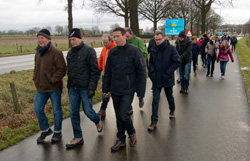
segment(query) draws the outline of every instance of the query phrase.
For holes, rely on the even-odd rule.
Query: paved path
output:
[[[150,90],[151,84],[150,80],[147,81],[147,88],[145,100],[145,106],[141,109],[138,108],[138,101],[136,98],[133,103],[134,111],[132,118],[136,129],[138,142],[134,148],[129,147],[128,139],[126,148],[120,151],[112,153],[110,149],[115,139],[116,129],[116,122],[111,101],[109,104],[106,118],[103,120],[104,130],[101,134],[97,133],[95,125],[81,113],[81,124],[83,131],[85,141],[84,145],[71,150],[66,150],[65,144],[73,138],[71,123],[69,118],[63,121],[63,136],[61,141],[55,144],[50,143],[51,137],[46,138],[44,144],[36,144],[36,139],[40,133],[34,135],[7,149],[0,152],[0,161],[73,161],[77,161],[81,160],[86,161],[150,161],[250,161],[250,117],[249,108],[240,69],[237,56],[234,53],[235,62],[227,64],[226,80],[220,80],[219,64],[216,64],[214,78],[206,77],[206,69],[201,67],[201,63],[199,61],[198,74],[195,78],[191,73],[190,87],[189,94],[185,95],[179,93],[180,88],[179,84],[174,87],[174,93],[176,104],[176,119],[169,121],[168,114],[168,104],[163,91],[162,93],[160,103],[158,128],[152,132],[148,132],[147,128],[150,123],[152,95]],[[100,102],[94,106],[95,111],[99,110]]]
[[[34,67],[34,54],[31,54],[27,55],[16,56],[6,57],[1,57],[0,60],[0,74],[8,73],[13,70],[18,71],[26,70],[35,68]],[[99,58],[102,48],[103,47],[98,47],[100,48],[95,48],[97,55],[98,59]],[[66,59],[67,52],[68,51],[63,51],[64,56]]]

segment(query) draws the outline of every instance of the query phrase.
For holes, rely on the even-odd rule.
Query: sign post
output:
[[[179,35],[180,31],[184,30],[184,19],[166,19],[165,24],[165,35]]]

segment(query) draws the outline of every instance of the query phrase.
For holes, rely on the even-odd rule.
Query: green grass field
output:
[[[248,98],[248,102],[250,106],[250,103],[250,71],[250,37],[245,37],[240,40],[236,47],[237,52],[240,63],[241,68],[246,68],[243,70],[241,70],[247,94]]]
[[[26,70],[28,71],[14,72],[9,73],[0,75],[0,150],[5,148],[16,143],[21,140],[39,131],[38,122],[34,112],[33,107],[36,89],[32,80],[33,70]],[[70,117],[69,110],[68,91],[66,87],[67,83],[67,76],[65,76],[63,80],[64,84],[63,92],[62,97],[62,101],[63,115],[64,119]],[[14,112],[13,103],[9,83],[14,82],[17,90],[17,94],[21,108],[22,108],[22,112],[18,114]],[[54,124],[51,102],[49,101],[46,106],[45,109],[50,125]],[[101,89],[101,85],[99,82],[96,94],[93,99],[93,104],[100,102],[102,98]]]
[[[9,45],[7,46],[0,46],[0,57],[14,56],[21,55],[34,54],[36,52],[35,50],[37,46],[38,45],[22,45],[22,47],[21,48],[19,44],[18,47],[15,45]],[[60,50],[65,51],[69,50],[68,45],[69,44],[57,44],[57,46]],[[87,43],[87,45],[92,46],[95,48],[98,47],[103,47],[103,44],[101,43]],[[56,45],[54,44],[53,44],[54,46]],[[22,53],[21,51],[22,49]]]

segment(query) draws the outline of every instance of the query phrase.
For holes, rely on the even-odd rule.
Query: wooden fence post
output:
[[[19,53],[18,46],[18,44],[16,42],[17,53]]]
[[[17,93],[16,92],[16,88],[14,82],[12,82],[10,83],[11,91],[12,95],[14,104],[15,111],[16,113],[20,113],[21,111],[20,106],[18,100]]]

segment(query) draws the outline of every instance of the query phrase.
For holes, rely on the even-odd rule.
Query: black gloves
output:
[[[94,96],[95,95],[95,91],[93,90],[88,90],[88,98],[90,98]]]
[[[216,60],[218,64],[219,61],[220,60]]]
[[[234,62],[234,60],[231,61]]]
[[[105,102],[109,102],[110,97],[108,93],[104,93],[106,94],[103,94],[103,101]]]
[[[144,105],[144,101],[143,98],[140,98],[139,96],[139,106],[141,109]]]

